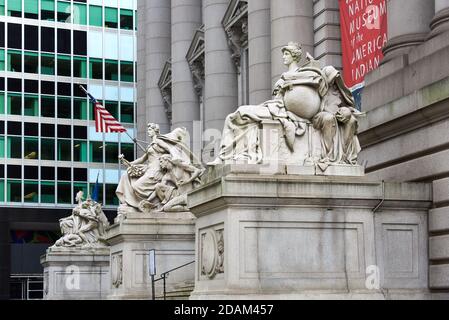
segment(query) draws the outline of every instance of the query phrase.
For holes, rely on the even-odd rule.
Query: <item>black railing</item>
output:
[[[195,263],[195,261],[191,261],[191,262],[185,264],[172,269],[161,274],[160,278],[151,280],[153,281],[152,286],[154,288],[157,281],[163,280],[163,296],[165,301],[166,299],[166,279],[169,275],[172,272],[180,269]],[[154,300],[156,299],[155,294],[153,289],[153,294],[152,299]]]

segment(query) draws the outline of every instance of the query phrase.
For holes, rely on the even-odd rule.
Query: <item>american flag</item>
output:
[[[120,133],[128,131],[108,112],[105,107],[94,98],[91,94],[87,93],[91,101],[94,105],[95,118],[96,132],[113,133]]]

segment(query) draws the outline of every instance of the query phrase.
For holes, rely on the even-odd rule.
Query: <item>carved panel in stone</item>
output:
[[[164,103],[168,119],[171,121],[172,117],[172,77],[171,62],[170,60],[165,63],[165,64],[159,80],[158,82],[158,86],[160,90]]]
[[[224,238],[223,229],[209,229],[202,232],[201,231],[200,254],[201,255],[200,260],[201,276],[204,276],[210,279],[214,279],[218,274],[224,274],[224,254],[225,250],[224,243]]]
[[[194,88],[196,93],[201,98],[203,94],[204,83],[205,77],[205,54],[204,29],[204,25],[198,29],[195,33],[188,51],[186,57],[188,63],[191,71],[194,84]]]
[[[123,256],[120,252],[120,254],[116,254],[112,255],[111,260],[111,275],[112,285],[113,287],[118,288],[122,285],[123,281]]]

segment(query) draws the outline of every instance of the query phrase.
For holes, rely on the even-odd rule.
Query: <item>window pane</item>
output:
[[[3,179],[0,179],[0,202],[4,202],[5,198],[4,195],[5,187],[5,183]]]
[[[0,49],[0,71],[5,71],[5,51],[4,49]]]
[[[120,63],[121,75],[121,81],[128,82],[132,82],[134,81],[133,68],[134,63],[132,62],[121,61]]]
[[[123,154],[127,160],[132,161],[134,158],[135,160],[134,149],[134,145],[132,144],[128,144],[122,143],[121,146],[121,154]]]
[[[24,46],[26,50],[30,50],[37,51],[38,49],[38,27],[36,26],[25,25],[25,37]]]
[[[55,29],[53,28],[41,27],[41,34],[46,35],[41,37],[41,50],[43,51],[50,52],[54,52],[55,50]]]
[[[8,158],[14,158],[21,159],[22,157],[22,141],[21,137],[8,137],[8,143],[7,150]]]
[[[8,44],[8,48],[22,49],[22,25],[18,24],[8,23],[7,26]]]
[[[74,57],[73,64],[74,72],[73,76],[75,77],[82,78],[87,78],[87,60],[86,58],[78,57]]]
[[[0,0],[0,15],[5,15],[5,0]],[[3,194],[0,194],[0,198],[2,195]],[[5,199],[1,200],[0,201],[5,201],[3,200]]]
[[[97,202],[99,202],[104,203],[103,198],[103,184],[99,183],[98,186],[98,197]],[[94,193],[95,183],[91,183],[90,186],[90,194],[92,195]]]
[[[2,92],[0,92],[0,114],[4,114],[5,110],[5,94]]]
[[[57,56],[58,66],[58,75],[61,76],[65,76],[70,77],[71,75],[71,60],[70,56],[63,56],[59,55]]]
[[[75,203],[75,199],[78,192],[81,191],[84,193],[84,197],[86,197],[88,194],[88,187],[87,183],[74,183],[74,187],[73,191],[74,193],[72,196],[72,200],[74,205]]]
[[[17,72],[21,72],[22,70],[22,56],[20,51],[14,51],[8,50],[8,71]]]
[[[71,23],[71,7],[70,3],[58,1],[57,6],[57,21],[60,22],[64,22]]]
[[[37,181],[25,181],[24,184],[24,202],[33,203],[37,203],[38,201],[39,186]]]
[[[22,7],[22,1],[14,0],[8,0],[8,15],[10,16],[21,17]]]
[[[39,19],[38,18],[38,12],[39,14],[38,7],[38,0],[24,0],[24,6],[25,18]]]
[[[73,160],[77,162],[86,162],[88,161],[87,156],[87,142],[83,141],[76,141],[75,139],[74,144],[74,149],[73,147],[74,153],[74,158]]]
[[[41,139],[41,159],[44,160],[55,160],[55,140],[53,139]]]
[[[21,94],[15,94],[9,93],[8,95],[7,102],[8,106],[7,110],[8,114],[15,115],[22,115],[22,98]]]
[[[24,62],[25,72],[28,73],[33,73],[37,74],[38,72],[38,55],[39,54],[35,53],[26,52],[24,58]]]
[[[111,28],[117,28],[118,26],[118,10],[115,8],[110,8],[106,7],[105,10],[105,26]]]
[[[29,116],[39,116],[39,111],[38,96],[26,95],[25,95],[24,114],[24,115]]]
[[[38,139],[36,138],[30,138],[26,137],[25,139],[24,137],[24,159],[33,160],[37,160],[38,158]]]
[[[54,21],[55,9],[55,4],[54,0],[41,0],[41,19],[43,20]]]
[[[103,162],[103,146],[102,142],[90,142],[90,162]]]
[[[71,161],[71,141],[69,140],[63,140],[59,139],[58,142],[58,159],[56,160],[63,161]]]
[[[41,73],[47,75],[55,75],[55,56],[50,54],[41,54]]]
[[[103,7],[90,5],[89,12],[90,10],[89,17],[89,24],[92,26],[99,26],[99,27],[103,26],[102,20],[102,8]]]
[[[121,114],[120,121],[126,123],[134,123],[134,105],[131,103],[127,103],[121,102],[121,111],[120,109]]]
[[[118,149],[118,144],[116,143],[108,143],[106,144],[105,145],[105,162],[108,163],[117,163],[118,165],[118,157],[119,153]]]
[[[69,183],[62,182],[58,182],[57,187],[58,196],[57,199],[57,203],[71,204],[71,184]]]
[[[41,96],[41,116],[44,117],[50,117],[54,118],[55,116],[55,97],[49,96]]]
[[[117,185],[114,185],[106,184],[106,205],[119,205],[119,201],[117,197],[115,192],[117,188]]]
[[[74,112],[74,119],[85,120],[87,120],[87,100],[85,99],[74,99],[73,114]]]
[[[21,191],[22,184],[21,181],[8,180],[7,183],[7,201],[10,202],[22,202]]]
[[[131,10],[121,9],[120,12],[120,28],[123,29],[132,30],[133,28],[133,11]]]
[[[87,23],[87,9],[86,5],[82,4],[74,3],[73,6],[74,7],[73,10],[74,10],[73,15],[73,23],[82,25],[86,25]]]
[[[5,138],[4,136],[0,136],[0,158],[4,158],[5,154],[4,149],[5,151]]]
[[[90,59],[90,78],[93,79],[103,79],[103,71],[102,60],[100,59]]]
[[[54,203],[55,201],[55,183],[53,182],[41,182],[41,203]]]
[[[71,100],[70,98],[66,98],[60,97],[57,99],[58,105],[58,118],[69,119],[71,118]]]
[[[110,60],[106,60],[105,63],[105,80],[111,80],[118,81],[118,61]]]

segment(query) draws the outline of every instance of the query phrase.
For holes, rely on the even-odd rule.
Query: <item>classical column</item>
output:
[[[198,143],[198,137],[194,137],[194,121],[200,121],[200,108],[198,98],[195,92],[192,76],[186,57],[188,51],[195,32],[201,25],[202,19],[201,4],[201,0],[171,0],[172,27],[171,33],[172,39],[171,43],[172,53],[172,128],[183,127],[188,129],[190,136],[191,147]]]
[[[271,35],[270,12],[270,0],[250,0],[248,3],[248,28],[249,64],[249,100],[250,104],[258,104],[271,98],[272,89],[270,76],[271,74]]]
[[[0,214],[0,300],[9,299],[9,289],[10,267],[10,252],[9,229],[9,224],[7,220],[7,214]]]
[[[210,130],[215,128],[215,133],[221,132],[223,128],[225,117],[236,110],[238,102],[237,76],[236,72],[236,68],[231,58],[231,55],[226,36],[222,23],[223,18],[230,0],[203,0],[204,29],[205,41],[205,81],[204,104],[204,123],[206,131],[204,137],[207,144],[209,138],[220,138]]]
[[[384,50],[385,57],[383,62],[385,62],[395,57],[406,53],[413,47],[425,41],[430,31],[429,25],[434,15],[434,1],[410,0],[390,0],[387,2],[388,22],[388,36],[389,40]]]
[[[435,15],[432,21],[430,26],[432,30],[431,34],[431,38],[432,37],[449,30],[449,0],[435,0]]]
[[[313,1],[307,0],[271,0],[271,70],[272,86],[278,80],[280,76],[285,70],[282,58],[281,47],[285,45],[290,41],[298,42],[302,45],[304,52],[309,52],[312,56],[314,53],[314,36],[313,5]]]
[[[146,113],[147,102],[146,104],[147,96],[147,81],[148,75],[146,71],[146,41],[145,37],[146,33],[146,7],[147,1],[137,1],[137,18],[138,22],[137,39],[137,103],[136,117],[137,131],[137,139],[142,140],[146,140]],[[145,72],[138,71],[139,70],[145,70]],[[141,154],[140,149],[137,153]]]
[[[159,124],[162,133],[166,133],[170,131],[170,123],[165,110],[164,101],[158,86],[158,81],[160,77],[166,61],[170,59],[171,49],[171,10],[170,1],[164,0],[149,0],[145,1],[138,1],[138,3],[146,2],[146,20],[145,31],[146,53],[146,72],[147,77],[146,82],[146,107],[145,134],[146,132],[146,124],[150,122]]]

